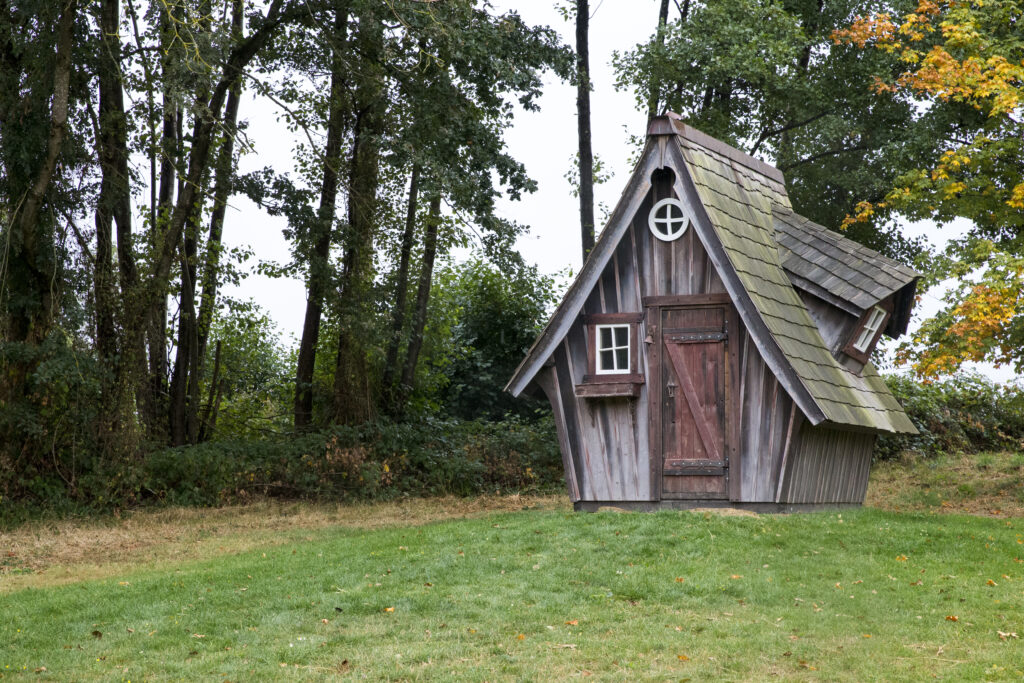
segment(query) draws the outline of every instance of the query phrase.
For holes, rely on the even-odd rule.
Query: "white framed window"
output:
[[[863,327],[859,333],[852,347],[860,353],[866,353],[887,315],[887,312],[879,306],[875,306],[870,313]]]
[[[631,345],[631,324],[599,324],[595,326],[596,338],[596,374],[622,374],[630,372]]]
[[[659,201],[652,207],[648,220],[650,230],[654,237],[662,241],[672,241],[682,236],[688,227],[689,220],[686,216],[681,202],[674,198],[667,198]]]

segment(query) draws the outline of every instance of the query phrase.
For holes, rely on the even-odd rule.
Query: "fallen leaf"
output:
[[[685,662],[690,660],[690,659],[687,655],[681,654],[677,656],[678,660]]]
[[[685,582],[686,579],[683,577],[676,577],[675,580],[676,582],[681,583]]]
[[[97,630],[95,630],[90,634],[94,637],[98,639],[102,638],[103,633]]]
[[[998,636],[1001,640],[1005,640],[1009,637],[1010,638],[1018,639],[1018,634],[1015,632],[1007,632],[997,631]]]
[[[868,639],[872,638],[872,635],[870,634],[862,634],[862,637]]]
[[[518,640],[523,640],[525,639],[525,635],[521,633],[516,636],[517,641]]]
[[[575,620],[566,621],[565,624],[568,625],[573,626],[578,625],[578,620],[574,619]]]
[[[191,637],[196,638],[204,638],[207,636],[204,634],[193,633],[191,636]]]
[[[959,620],[958,616],[954,615],[948,615],[944,618],[948,621],[955,622],[959,621]]]
[[[329,620],[326,618],[322,618],[320,623],[327,624],[329,623]]]
[[[895,558],[897,561],[904,562],[908,560],[907,556],[903,555],[899,555]]]
[[[994,580],[990,579],[988,579],[986,583],[989,587],[990,586],[994,587],[998,585],[997,584]]]
[[[386,607],[384,610],[384,612],[389,613],[391,613],[395,611],[395,609],[392,605],[391,607]]]
[[[34,673],[39,673],[46,672],[47,670],[46,666],[42,666],[34,669]]]
[[[734,580],[737,579],[743,578],[743,576],[741,575],[734,574],[729,577]]]
[[[556,649],[575,649],[577,645],[573,644],[557,644],[559,645],[555,645]]]
[[[129,634],[133,634],[135,631],[135,629],[128,627],[130,628],[126,628],[126,630]]]

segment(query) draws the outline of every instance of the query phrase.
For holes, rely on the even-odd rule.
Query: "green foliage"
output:
[[[104,371],[102,367],[89,352],[73,346],[61,331],[55,331],[40,345],[12,342],[0,342],[0,377],[24,368],[31,368],[21,385],[27,389],[25,393],[0,402],[0,497],[7,499],[20,498],[37,501],[48,501],[67,496],[75,498],[92,494],[102,495],[103,491],[90,491],[92,482],[88,481],[100,435],[96,433]]]
[[[142,493],[148,500],[181,505],[216,505],[239,502],[258,496],[331,500],[385,498],[406,495],[474,494],[483,491],[531,491],[560,485],[563,472],[551,418],[530,423],[512,418],[495,423],[428,418],[416,423],[374,422],[355,427],[333,427],[325,431],[289,437],[252,440],[226,440],[160,451],[147,456],[142,466]]]
[[[920,383],[904,375],[890,375],[886,377],[887,384],[921,433],[915,436],[891,435],[880,437],[874,457],[882,460],[897,457],[904,451],[913,451],[927,457],[948,453],[1008,450],[1015,451],[1024,448],[1024,388],[1017,385],[999,385],[976,374],[960,374],[942,382]]]
[[[444,413],[463,419],[499,419],[508,412],[527,417],[539,410],[546,411],[547,403],[529,399],[516,399],[502,390],[536,337],[557,299],[557,290],[553,278],[540,275],[535,267],[509,264],[503,270],[475,257],[462,264],[442,270],[438,275],[433,298],[435,306],[441,314],[450,313],[447,346],[435,350],[444,352],[444,361],[433,360],[447,379],[439,397]]]
[[[214,433],[215,438],[238,439],[255,438],[263,434],[285,432],[290,424],[290,403],[292,396],[293,364],[287,349],[283,347],[275,323],[253,302],[229,300],[225,309],[219,313],[211,328],[211,349],[220,341],[222,350],[221,369],[224,390]],[[213,353],[204,367],[204,388],[208,392],[214,368]]]
[[[614,57],[618,87],[636,89],[638,105],[645,108],[648,93],[657,92],[659,110],[666,108],[681,114],[688,123],[776,165],[785,173],[793,209],[824,225],[836,228],[859,200],[883,197],[897,176],[913,168],[934,149],[938,135],[947,125],[940,108],[912,124],[914,105],[910,99],[870,89],[876,75],[892,73],[900,65],[896,56],[878,53],[866,54],[833,43],[832,32],[846,25],[850,17],[871,11],[877,4],[871,0],[832,0],[820,3],[770,0],[708,0],[690,3],[688,17],[671,17],[665,28],[647,42]],[[898,230],[852,229],[849,236],[883,252],[907,259],[919,251],[922,245],[899,237]]]

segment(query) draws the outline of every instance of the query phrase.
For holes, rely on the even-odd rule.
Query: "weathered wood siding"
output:
[[[863,503],[868,485],[868,476],[876,435],[872,434],[837,430],[805,423],[801,428],[792,453],[787,458],[778,503]]]
[[[737,335],[740,345],[740,416],[741,500],[745,502],[775,502],[785,454],[792,441],[794,429],[802,418],[794,403],[763,360],[749,334],[741,324],[741,329]]]
[[[652,499],[647,425],[649,413],[646,386],[641,386],[639,397],[576,397],[574,388],[587,372],[587,330],[581,317],[575,321],[565,339],[555,352],[553,374],[557,381],[557,390],[549,392],[557,422],[561,447],[569,450],[570,456],[565,463],[570,496],[575,482],[579,499],[597,501],[631,501]],[[584,305],[584,315],[643,311],[633,243],[628,234],[620,243]],[[638,357],[640,374],[647,375],[646,360],[641,342]]]
[[[827,347],[835,356],[847,342],[858,322],[858,317],[798,288],[798,293],[820,331]]]
[[[686,295],[724,293],[725,287],[692,226],[679,238],[670,242],[665,242],[654,237],[649,230],[648,217],[653,204],[662,199],[675,195],[667,177],[653,181],[651,191],[630,224],[630,239],[635,245],[636,263],[642,296]]]

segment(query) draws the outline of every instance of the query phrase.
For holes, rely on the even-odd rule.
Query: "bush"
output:
[[[329,500],[389,498],[401,495],[469,495],[483,492],[530,491],[553,488],[562,484],[561,462],[551,418],[530,423],[512,417],[497,423],[428,419],[415,423],[376,422],[354,427],[338,427],[297,437],[257,440],[220,441],[159,451],[147,456],[143,465],[141,494],[150,500],[179,505],[213,505],[240,502],[255,496]]]
[[[880,438],[875,453],[876,459],[892,459],[907,450],[926,456],[932,456],[942,453],[972,453],[995,450],[1020,450],[1024,445],[1024,388],[1014,385],[1000,385],[976,374],[962,374],[941,382],[923,384],[905,376],[891,375],[886,377],[887,384],[921,433],[913,436],[889,435]]]

